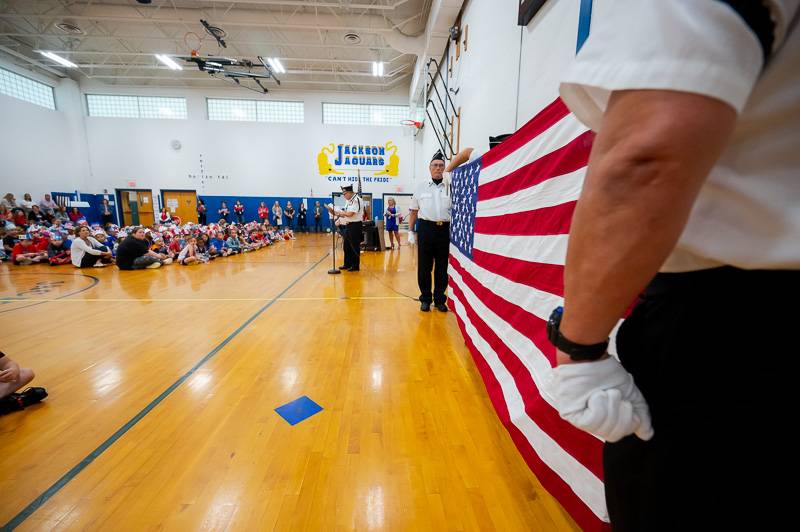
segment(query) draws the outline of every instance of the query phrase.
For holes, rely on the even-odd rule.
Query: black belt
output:
[[[450,222],[448,221],[432,221],[423,219],[419,219],[419,222],[425,224],[433,226],[448,226],[449,228]]]

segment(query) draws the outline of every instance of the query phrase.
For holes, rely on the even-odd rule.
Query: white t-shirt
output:
[[[597,131],[611,93],[616,90],[637,89],[662,89],[702,94],[724,101],[738,111],[738,121],[731,142],[710,173],[696,201],[687,224],[675,249],[660,271],[688,271],[727,265],[748,269],[800,269],[800,32],[792,22],[797,13],[800,0],[774,0],[767,2],[775,25],[773,55],[762,71],[763,55],[758,39],[739,15],[724,2],[707,0],[596,0],[593,6],[591,33],[559,87],[562,98],[577,117],[588,126]]]

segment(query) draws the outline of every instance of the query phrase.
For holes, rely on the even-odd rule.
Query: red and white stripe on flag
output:
[[[576,119],[558,98],[502,143],[475,161],[460,167],[453,173],[452,188],[453,214],[449,266],[449,298],[464,337],[481,374],[494,407],[525,460],[541,482],[584,530],[608,530],[608,516],[605,504],[602,463],[602,442],[562,420],[552,405],[552,399],[540,391],[555,362],[555,351],[546,338],[546,322],[552,309],[562,303],[564,265],[571,218],[580,193],[594,134]]]

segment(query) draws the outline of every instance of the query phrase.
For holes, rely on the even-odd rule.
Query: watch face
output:
[[[561,319],[563,315],[563,307],[560,306],[555,308],[551,314],[549,319],[547,323],[547,332],[548,340],[555,346],[558,338],[559,330]]]

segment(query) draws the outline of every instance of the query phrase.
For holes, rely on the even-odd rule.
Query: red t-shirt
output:
[[[19,254],[32,253],[36,253],[37,251],[36,246],[32,244],[26,247],[21,244],[23,243],[17,243],[12,250],[12,260],[16,260],[16,259]]]
[[[269,214],[269,209],[266,207],[259,207],[258,210],[258,215],[262,220],[266,220],[268,218]]]
[[[13,216],[12,220],[15,226],[26,226],[28,221],[25,215],[23,214],[17,213],[17,214]]]

